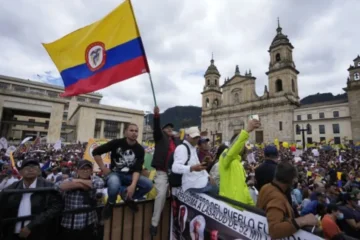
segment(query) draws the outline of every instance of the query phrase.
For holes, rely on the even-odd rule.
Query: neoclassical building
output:
[[[297,84],[299,71],[296,68],[293,58],[293,46],[286,35],[282,34],[282,28],[278,26],[276,35],[271,44],[269,50],[270,58],[269,69],[266,73],[268,77],[268,88],[266,85],[262,96],[257,95],[255,89],[256,78],[252,75],[251,71],[241,74],[238,66],[236,66],[234,76],[227,78],[222,86],[219,85],[220,74],[212,58],[210,65],[205,73],[205,85],[202,94],[202,130],[212,134],[216,133],[221,139],[229,140],[233,134],[240,132],[245,126],[250,114],[258,114],[263,122],[263,126],[251,135],[251,140],[256,142],[271,141],[276,137],[284,141],[290,141],[294,139],[293,124],[293,110],[299,106],[298,83]]]
[[[347,139],[356,141],[360,141],[360,56],[354,59],[354,65],[349,68],[349,78],[345,90],[347,94],[346,99],[341,102],[322,102],[316,101],[311,104],[301,104],[298,86],[298,72],[293,57],[293,46],[287,36],[282,33],[282,29],[279,24],[275,36],[269,48],[269,70],[265,73],[268,77],[268,83],[265,88],[262,96],[256,95],[255,86],[256,78],[252,75],[251,70],[241,74],[237,65],[234,74],[231,78],[226,78],[224,84],[220,86],[220,80],[221,74],[215,65],[215,61],[211,58],[210,65],[204,75],[205,83],[202,93],[202,118],[201,123],[202,130],[212,137],[216,136],[221,142],[226,142],[235,134],[240,132],[246,126],[249,116],[253,114],[258,114],[263,126],[250,135],[251,142],[272,142],[276,137],[281,141],[302,143],[302,138],[299,134],[299,127],[314,125],[305,138],[306,143],[319,142],[325,138]],[[342,131],[333,130],[333,134],[329,131],[323,136],[323,125],[335,128],[339,127]],[[333,112],[339,112],[339,117],[333,119]],[[318,117],[323,115],[326,111],[326,119]],[[318,123],[319,118],[322,123]],[[320,127],[321,131],[317,132]]]

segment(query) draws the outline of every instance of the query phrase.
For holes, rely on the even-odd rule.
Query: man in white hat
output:
[[[172,171],[178,174],[182,174],[182,186],[183,191],[189,190],[193,192],[203,193],[207,192],[208,193],[218,194],[218,188],[214,181],[211,178],[206,170],[207,168],[207,162],[200,163],[197,153],[196,145],[198,144],[200,137],[200,130],[196,127],[191,127],[186,130],[186,137],[182,144],[178,146],[175,150],[174,157],[174,163],[172,167]],[[190,150],[190,157],[188,163],[188,152],[187,148],[191,149]]]

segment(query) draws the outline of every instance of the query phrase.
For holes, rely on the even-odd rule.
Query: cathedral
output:
[[[345,114],[338,119],[345,123],[339,123],[339,128],[348,129],[341,132],[349,139],[360,139],[360,111],[359,106],[360,92],[359,88],[360,82],[357,78],[360,66],[360,58],[354,59],[354,65],[348,69],[350,76],[345,90],[348,96],[345,103],[333,102],[324,104],[324,108],[329,113],[316,112],[317,118],[311,116],[316,114],[314,108],[301,106],[300,102],[298,84],[298,72],[293,57],[293,46],[287,36],[283,34],[282,29],[278,23],[275,36],[269,48],[270,59],[269,68],[266,73],[269,82],[265,88],[262,96],[258,96],[255,89],[256,78],[252,75],[251,71],[241,74],[237,65],[234,74],[231,78],[226,78],[224,84],[220,85],[220,73],[215,64],[214,58],[211,62],[204,75],[205,82],[202,93],[202,107],[201,126],[202,130],[212,141],[216,138],[219,142],[225,142],[245,128],[250,115],[258,114],[263,126],[250,135],[250,141],[258,143],[265,142],[273,142],[275,138],[283,141],[300,143],[302,139],[298,129],[304,122],[306,127],[313,124],[313,128],[308,132],[307,143],[319,141],[328,137],[332,137],[332,130],[327,130],[328,135],[322,135],[324,128],[334,128],[334,123],[329,122],[335,112]],[[323,127],[318,125],[320,121],[327,121]],[[338,142],[345,136],[341,135],[335,138]],[[306,122],[301,118],[301,114],[307,116]],[[319,127],[318,135],[314,136],[314,132],[318,131],[314,127]],[[338,133],[334,130],[334,134]]]

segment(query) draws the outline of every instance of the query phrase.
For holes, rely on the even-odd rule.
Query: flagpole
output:
[[[147,57],[146,59],[145,57],[146,61],[149,79],[150,81],[152,92],[155,106],[157,106],[156,95],[155,97],[155,92],[153,84],[152,77],[150,71],[149,65],[147,61]],[[132,3],[131,0],[128,0],[132,11],[133,13],[134,19],[136,26],[138,33],[139,31],[139,37],[140,35],[141,36],[140,32],[137,22],[133,6],[132,7]],[[146,57],[146,54],[144,46],[142,42],[142,41],[141,37],[140,38],[141,43],[143,50],[143,51],[145,54]]]
[[[153,97],[155,105],[156,107],[157,105],[157,103],[155,93],[153,84],[152,79],[150,71],[148,74],[151,86]]]

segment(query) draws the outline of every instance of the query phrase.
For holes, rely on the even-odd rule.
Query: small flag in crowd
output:
[[[65,91],[61,96],[73,96],[92,92],[109,86],[113,84],[150,71],[148,65],[144,49],[130,0],[126,0],[123,3],[102,19],[85,27],[79,29],[51,43],[43,44],[48,53],[59,71],[64,83]]]

